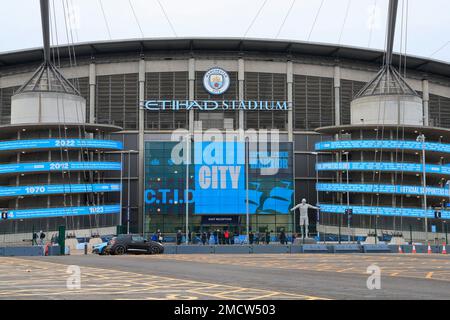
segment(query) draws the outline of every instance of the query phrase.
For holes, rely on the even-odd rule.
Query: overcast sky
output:
[[[286,39],[328,43],[384,49],[386,21],[388,0],[224,0],[220,1],[202,0],[48,0],[56,13],[56,30],[53,34],[53,43],[68,44],[65,22],[71,27],[74,42],[80,42],[116,39],[167,37],[236,37]],[[395,51],[426,57],[450,62],[450,0],[399,0]],[[0,0],[3,15],[0,21],[0,52],[43,46],[42,45],[39,0]]]

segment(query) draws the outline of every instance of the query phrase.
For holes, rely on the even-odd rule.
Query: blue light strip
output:
[[[402,163],[395,163],[387,162],[383,163],[377,162],[348,162],[349,171],[370,171],[407,172],[422,173],[422,164]],[[316,170],[321,171],[328,171],[347,170],[347,162],[329,162],[327,163],[320,163],[316,165]],[[425,165],[426,173],[442,174],[445,175],[450,175],[450,165],[440,166],[442,165]]]
[[[326,183],[318,183],[316,187],[318,191],[329,192],[341,192],[364,193],[375,193],[392,194],[415,195],[422,195],[424,194],[422,186],[411,186],[389,185],[374,185],[366,184]],[[446,188],[427,187],[426,189],[428,196],[450,197],[450,190]]]
[[[0,142],[0,151],[22,150],[33,149],[51,149],[60,148],[75,149],[79,148],[98,149],[103,149],[122,150],[123,146],[122,142],[109,140],[81,139],[44,139],[40,140],[24,140],[4,141]]]
[[[118,214],[120,211],[120,205],[106,205],[102,206],[97,206],[75,207],[50,208],[38,209],[8,210],[8,219],[20,219],[43,218],[59,217],[72,216],[77,216],[99,214]]]
[[[42,162],[40,163],[30,163],[10,164],[6,164],[0,165],[0,174],[20,173],[35,172],[64,171],[75,171],[94,170],[117,171],[121,170],[121,164],[116,162]]]
[[[345,210],[349,208],[353,210],[353,214],[360,215],[369,215],[376,216],[374,215],[385,216],[406,217],[423,218],[425,217],[424,210],[415,208],[403,208],[381,207],[357,206],[352,205],[348,207],[344,205],[338,205],[320,204],[320,212],[330,213],[345,214]],[[441,210],[441,215],[442,219],[450,219],[450,210]],[[434,214],[435,210],[427,210],[425,215],[429,218],[434,218]]]
[[[121,187],[120,184],[115,183],[113,184],[77,184],[55,185],[41,185],[13,187],[0,187],[0,197],[22,196],[37,195],[62,194],[65,193],[79,193],[102,192],[113,192],[120,191]]]
[[[415,150],[419,151],[422,150],[422,142],[410,141],[381,140],[380,140],[346,140],[342,141],[321,142],[316,144],[315,147],[316,151],[346,150],[359,149],[388,149],[411,150]],[[424,147],[425,151],[430,151],[446,153],[450,153],[450,144],[446,144],[431,142],[425,142]]]

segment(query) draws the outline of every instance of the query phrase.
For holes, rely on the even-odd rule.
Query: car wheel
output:
[[[121,246],[117,246],[115,250],[115,254],[118,255],[122,255],[124,254],[126,250],[125,251],[125,247]]]
[[[149,253],[152,254],[159,254],[160,252],[159,248],[156,246],[151,246],[149,250]]]

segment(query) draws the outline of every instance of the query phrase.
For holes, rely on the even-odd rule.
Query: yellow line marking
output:
[[[216,286],[220,288],[220,292],[213,294],[209,293],[195,292],[200,295],[205,295],[210,297],[232,299],[239,299],[239,297],[231,297],[226,295],[234,292],[236,293],[241,292],[248,295],[253,298],[260,299],[264,296],[270,295],[271,296],[290,297],[298,299],[317,300],[328,300],[328,298],[322,297],[288,293],[284,292],[278,292],[267,290],[248,288],[243,287],[241,288],[228,285],[217,284],[191,280],[180,279],[176,278],[147,275],[131,272],[116,270],[116,272],[134,277],[149,277],[156,280],[155,282],[173,281],[181,284],[182,288],[176,289],[179,291],[201,290],[203,287],[189,288],[189,286],[197,286],[202,285],[208,288]],[[104,292],[102,288],[93,288],[87,289],[82,284],[82,290],[65,291],[55,292],[40,292],[39,289],[31,290],[10,290],[20,296],[30,296],[47,294],[50,295],[60,295],[66,293],[74,294],[77,293],[82,294],[88,292],[95,293],[91,291],[98,290],[100,294],[114,295],[118,292]],[[90,275],[92,280],[96,280],[94,270],[104,274],[108,274],[112,270],[85,266],[81,266],[83,275],[83,268]],[[56,270],[50,266],[57,266],[61,268],[61,272],[66,269],[68,265],[52,262],[40,261],[41,264],[46,264],[52,269],[53,275]],[[34,267],[33,261],[24,260],[16,258],[7,258],[11,261],[24,264],[29,267]],[[146,291],[154,288],[140,288],[128,290],[122,290],[129,285],[122,284],[121,293]],[[118,275],[110,278],[111,279],[117,281]],[[38,291],[36,294],[29,291]],[[5,262],[7,261],[1,261],[0,265]],[[8,293],[2,292],[5,296]],[[88,284],[91,285],[95,286],[95,284]],[[153,297],[148,298],[153,300]],[[28,261],[28,265],[25,264]],[[106,280],[105,278],[100,280]]]

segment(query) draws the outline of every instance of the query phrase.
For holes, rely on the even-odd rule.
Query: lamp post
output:
[[[120,227],[122,230],[122,224],[123,214],[122,216],[123,202],[122,198],[123,196],[123,152],[121,152],[120,155],[120,166],[121,164],[120,171],[120,210],[119,217]]]
[[[250,221],[249,204],[249,163],[250,159],[249,152],[249,139],[247,136],[245,139],[245,151],[246,156],[245,163],[246,183],[246,223],[247,243],[249,244]]]
[[[190,147],[191,133],[188,133],[186,137],[186,179],[185,202],[185,240],[186,246],[189,242],[189,171],[190,157],[191,159],[190,152]]]
[[[319,207],[319,209],[316,210],[316,227],[318,240],[320,243],[320,233],[319,229],[320,219],[320,212],[319,194],[318,187],[317,187],[319,182],[318,163],[318,157],[319,153],[317,152],[312,152],[313,155],[315,155],[316,161],[315,160],[316,166],[315,170],[316,172],[316,206]]]
[[[123,193],[122,189],[123,185],[123,154],[127,153],[128,155],[128,159],[127,182],[127,234],[129,234],[130,230],[130,208],[131,180],[131,153],[138,153],[138,151],[134,150],[128,150],[124,151],[114,151],[109,153],[114,154],[120,153],[120,157],[121,166],[120,173],[120,183],[121,187],[120,192],[120,225],[122,226],[122,222],[123,217],[122,213],[123,205]],[[143,227],[143,234],[145,232]]]
[[[350,242],[350,216],[349,209],[350,211],[349,192],[349,152],[345,152],[342,154],[346,155],[346,171],[347,189],[347,222],[348,238],[348,242]]]
[[[131,151],[133,150],[129,150],[128,153],[128,183],[127,202],[127,234],[131,233],[130,232],[130,201],[131,177],[130,173],[131,167]],[[143,225],[143,234],[145,234],[144,227]]]
[[[422,134],[418,136],[416,140],[417,142],[421,142],[422,150],[422,173],[423,177],[422,181],[423,187],[423,192],[424,196],[423,201],[423,208],[425,217],[424,221],[425,225],[425,241],[428,242],[428,227],[427,206],[427,196],[426,175],[426,165],[425,160],[426,162],[425,155],[425,138],[424,134]]]

